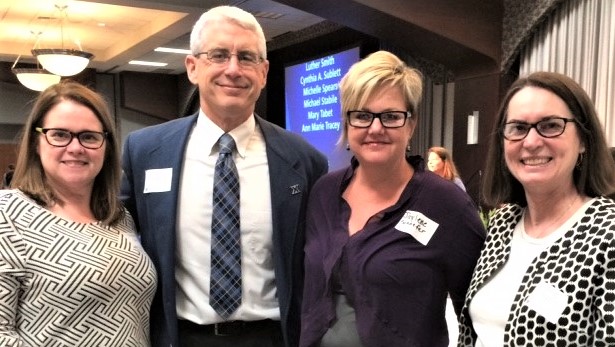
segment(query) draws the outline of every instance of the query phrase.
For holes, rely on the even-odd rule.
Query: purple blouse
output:
[[[339,266],[339,276],[348,300],[355,309],[358,332],[364,346],[427,346],[431,347],[448,346],[448,334],[445,316],[447,293],[451,296],[456,311],[460,312],[473,270],[485,237],[485,232],[476,207],[470,197],[451,182],[425,170],[422,158],[417,156],[407,159],[416,171],[397,203],[382,211],[382,218],[367,224],[363,229],[352,236],[348,235],[349,206],[341,196],[348,185],[358,163],[354,158],[350,167],[327,174],[317,182],[311,193],[307,211],[305,255],[305,279],[300,347],[318,346],[322,337],[335,321],[335,311],[331,279],[335,268]]]

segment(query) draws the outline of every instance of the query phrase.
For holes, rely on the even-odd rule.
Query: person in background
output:
[[[466,191],[465,185],[459,176],[458,171],[454,163],[452,156],[446,148],[442,147],[432,147],[428,149],[427,165],[428,169],[442,177],[453,182],[464,191]]]
[[[303,283],[303,248],[305,211],[308,196],[315,181],[328,170],[326,157],[297,135],[292,134],[254,114],[255,103],[265,85],[269,63],[266,59],[265,35],[253,15],[236,7],[220,6],[205,12],[196,23],[191,34],[191,54],[186,57],[187,78],[199,89],[200,109],[197,114],[136,131],[126,138],[123,156],[124,177],[122,192],[126,205],[134,216],[140,230],[143,244],[155,263],[160,279],[152,310],[152,346],[281,346],[294,347],[298,344],[300,303]],[[237,146],[231,153],[239,179],[239,217],[241,268],[233,267],[233,274],[240,273],[240,286],[230,295],[239,306],[223,312],[219,310],[211,281],[219,275],[213,269],[215,222],[214,179],[215,165],[223,146],[218,140],[230,138]],[[230,255],[222,258],[229,261]]]
[[[449,292],[458,313],[461,308],[474,266],[484,240],[484,229],[474,203],[465,193],[424,168],[424,160],[419,156],[408,156],[407,149],[417,124],[418,106],[422,92],[422,76],[390,52],[379,51],[354,64],[341,81],[340,88],[344,125],[340,143],[347,143],[354,156],[349,167],[327,174],[316,183],[309,200],[306,225],[304,301],[302,311],[301,347],[449,346],[445,311]]]
[[[75,82],[64,82],[52,86],[40,93],[25,124],[11,189],[0,196],[0,344],[4,346],[149,346],[149,311],[156,287],[156,274],[152,263],[139,243],[132,218],[122,206],[118,198],[121,174],[118,143],[114,121],[102,97],[86,87]]]
[[[14,164],[9,164],[3,176],[2,185],[1,189],[8,189],[10,186],[11,181],[13,176],[15,167]]]
[[[586,92],[573,79],[557,73],[535,72],[514,82],[505,97],[496,119],[484,176],[484,195],[486,203],[495,206],[504,204],[490,221],[486,242],[475,270],[460,321],[459,346],[615,346],[615,203],[604,196],[615,191],[615,165],[608,148],[595,108]]]

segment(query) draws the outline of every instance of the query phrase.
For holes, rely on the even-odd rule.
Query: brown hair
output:
[[[70,81],[63,81],[48,88],[39,94],[27,119],[21,137],[15,171],[10,187],[19,189],[43,206],[48,206],[60,200],[54,195],[53,189],[47,182],[40,158],[37,152],[37,145],[41,137],[34,134],[34,128],[42,126],[45,117],[51,108],[66,100],[70,100],[89,108],[96,116],[102,124],[103,131],[107,132],[105,156],[103,165],[94,182],[90,205],[95,218],[108,225],[114,225],[124,216],[124,210],[118,198],[121,177],[120,154],[114,119],[111,115],[105,101],[101,95],[78,83]]]
[[[491,136],[485,171],[483,195],[486,203],[491,206],[497,206],[502,203],[514,203],[524,206],[528,205],[526,199],[522,185],[509,171],[506,165],[503,153],[503,143],[502,129],[506,121],[509,102],[515,94],[525,87],[534,87],[544,89],[553,93],[563,100],[573,115],[578,129],[580,140],[585,145],[585,152],[579,155],[577,166],[573,172],[573,181],[578,191],[592,197],[612,194],[615,190],[615,163],[609,151],[603,131],[594,106],[590,98],[580,85],[570,78],[561,74],[550,72],[536,72],[514,82],[508,91],[498,113]]]

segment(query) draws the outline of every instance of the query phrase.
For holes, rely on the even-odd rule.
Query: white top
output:
[[[201,112],[188,140],[180,182],[180,193],[178,205],[177,244],[176,258],[177,302],[177,313],[179,318],[189,320],[198,324],[210,324],[224,321],[209,304],[212,205],[214,168],[218,155],[218,147],[217,142],[223,131]],[[242,257],[242,304],[229,318],[229,320],[241,320],[280,319],[279,304],[277,300],[272,254],[272,218],[270,184],[265,142],[253,116],[230,132],[237,146],[237,152],[232,153],[239,174],[240,186],[240,222]]]
[[[142,248],[137,236],[132,218],[129,214],[113,227],[99,223],[79,223],[63,218],[40,206],[17,189],[3,191],[0,197],[0,346],[75,346],[84,347],[117,346],[149,347],[149,311],[156,288],[156,273],[153,263]]]
[[[593,199],[586,203],[571,216],[567,221],[551,234],[544,238],[533,238],[526,233],[524,226],[525,212],[513,231],[510,256],[508,260],[502,267],[476,294],[470,303],[469,310],[473,326],[477,334],[476,347],[495,347],[504,345],[504,334],[511,307],[523,278],[534,259],[564,235],[571,228],[573,224],[581,218]]]

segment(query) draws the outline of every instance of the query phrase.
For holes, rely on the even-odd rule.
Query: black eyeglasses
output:
[[[383,127],[388,128],[398,128],[404,126],[407,118],[411,118],[411,113],[408,111],[389,111],[377,113],[366,111],[347,111],[348,121],[348,125],[359,128],[367,128],[371,126],[375,118],[379,118]]]
[[[502,131],[503,137],[510,141],[518,141],[524,139],[532,128],[535,128],[538,134],[546,138],[551,138],[559,136],[565,131],[566,124],[570,122],[576,123],[575,119],[560,117],[550,117],[534,123],[530,123],[518,121],[512,121],[505,124]]]
[[[225,49],[213,49],[208,51],[195,53],[194,56],[198,58],[200,55],[205,55],[207,59],[213,63],[218,64],[223,64],[228,63],[233,55],[237,57],[239,65],[247,67],[253,67],[261,63],[264,59],[256,53],[251,51],[242,51],[235,53],[231,53]]]
[[[80,144],[84,147],[90,149],[96,149],[101,148],[107,136],[108,132],[85,131],[74,133],[64,129],[52,128],[46,128],[36,127],[35,131],[44,135],[47,141],[51,146],[60,147],[65,147],[69,145],[74,138],[77,138]]]

